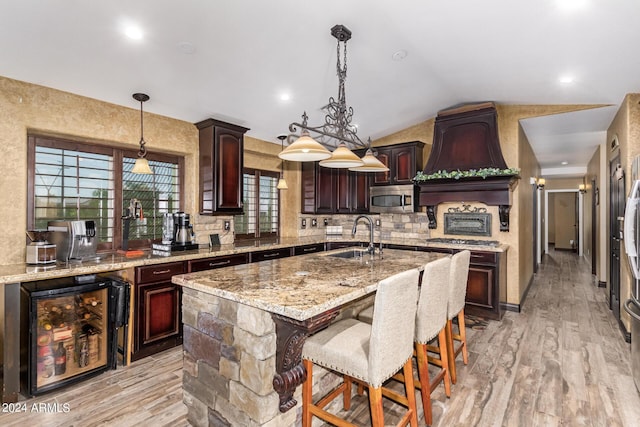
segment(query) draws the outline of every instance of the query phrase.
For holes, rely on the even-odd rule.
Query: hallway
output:
[[[570,252],[554,251],[545,257],[520,313],[507,312],[502,321],[480,322],[468,328],[470,356],[469,365],[465,366],[458,360],[458,383],[453,386],[451,399],[446,399],[441,385],[433,395],[434,427],[465,426],[618,426],[635,427],[640,425],[640,395],[635,388],[630,371],[630,345],[624,342],[619,328],[605,302],[605,290],[594,286],[588,264]],[[182,349],[176,349],[140,360],[127,367],[106,373],[75,387],[28,400],[26,413],[0,414],[0,425],[7,426],[186,426],[186,409],[182,401]],[[358,425],[369,426],[369,415],[366,397],[355,396],[349,417]],[[33,403],[68,403],[70,410],[56,413],[35,413],[29,410]],[[389,424],[394,416],[390,415],[386,419]]]

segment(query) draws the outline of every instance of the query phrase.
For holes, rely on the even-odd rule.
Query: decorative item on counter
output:
[[[122,218],[123,222],[123,228],[122,245],[121,249],[117,250],[117,253],[124,255],[126,257],[135,257],[144,255],[144,252],[140,250],[128,250],[128,243],[130,227],[130,221],[133,220],[144,219],[144,215],[142,205],[138,199],[132,197],[130,204]]]
[[[56,256],[56,245],[48,242],[48,238],[49,230],[30,230],[26,232],[31,242],[26,249],[26,260],[27,264],[38,265],[42,264],[47,265],[55,264],[57,259]]]

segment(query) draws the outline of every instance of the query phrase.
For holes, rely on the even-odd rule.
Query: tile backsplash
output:
[[[376,243],[380,241],[393,241],[405,239],[426,239],[430,235],[426,213],[419,212],[417,213],[391,214],[373,214],[369,215],[374,222],[374,239]],[[312,215],[300,214],[298,220],[300,227],[298,231],[298,237],[322,237],[327,236],[346,239],[352,239],[352,231],[354,220],[359,215]],[[362,219],[358,222],[356,238],[365,240],[369,239],[369,229],[367,220]],[[318,226],[310,226],[315,218]],[[302,227],[303,220],[305,220],[306,226]],[[380,225],[375,225],[378,220]]]

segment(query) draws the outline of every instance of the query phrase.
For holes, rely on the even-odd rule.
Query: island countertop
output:
[[[422,269],[427,262],[432,261],[445,255],[436,253],[384,249],[382,256],[366,254],[362,257],[344,258],[335,255],[362,248],[338,249],[330,251],[241,265],[174,276],[172,282],[182,286],[224,298],[297,320],[305,320],[374,292],[380,281],[397,273],[414,268]]]

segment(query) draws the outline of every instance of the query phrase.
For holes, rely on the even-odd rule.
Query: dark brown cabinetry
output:
[[[297,246],[293,248],[294,252],[293,254],[294,256],[301,255],[318,252],[321,252],[325,250],[325,246],[324,243],[319,243],[315,244],[311,244],[307,245]]]
[[[282,248],[252,252],[250,255],[250,262],[257,262],[281,258],[288,257],[292,255],[292,247],[286,247]]]
[[[506,302],[505,260],[506,254],[494,252],[486,252],[472,251],[471,257],[467,287],[465,313],[484,317],[497,320],[502,319],[503,313],[500,302]]]
[[[243,209],[242,197],[243,193],[243,150],[244,134],[250,129],[212,119],[207,119],[195,124],[199,131],[199,212],[204,215],[227,214],[235,214],[242,213]]]
[[[238,254],[228,255],[188,261],[188,272],[195,272],[219,268],[244,264],[248,263],[249,256],[246,252],[242,254]]]
[[[134,361],[147,356],[182,344],[181,293],[181,287],[171,283],[171,277],[185,272],[183,261],[150,266],[140,267],[135,268],[135,304],[134,327],[134,339],[131,360]]]
[[[415,141],[388,146],[376,147],[377,153],[377,158],[390,169],[388,172],[374,173],[373,185],[390,185],[411,184],[417,172],[422,170],[423,150],[425,144],[419,141]]]
[[[496,252],[472,251],[471,255],[466,296],[465,313],[496,320],[500,320],[504,314],[501,304],[506,302],[506,253]],[[447,248],[419,247],[418,250],[430,252],[447,253],[455,253],[460,250]]]
[[[369,188],[371,181],[370,174],[359,172],[350,171],[346,169],[337,169],[322,167],[316,162],[302,163],[302,213],[313,214],[356,213],[367,213],[369,208]],[[364,151],[357,150],[353,152],[360,157],[364,155]]]

